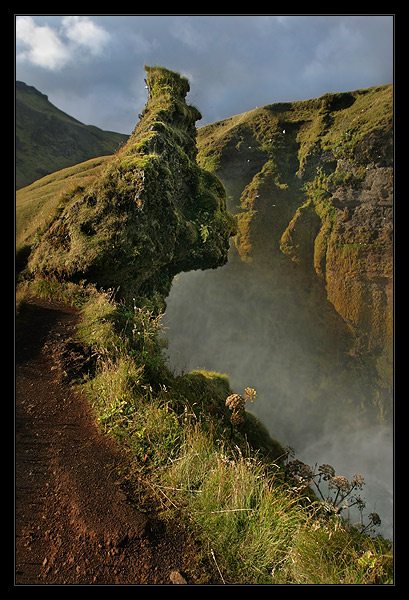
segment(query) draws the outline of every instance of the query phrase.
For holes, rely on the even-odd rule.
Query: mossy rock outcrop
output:
[[[188,80],[178,74],[159,67],[146,67],[149,97],[138,124],[125,146],[114,155],[101,175],[90,187],[74,196],[44,233],[30,256],[28,268],[32,274],[74,281],[87,280],[105,288],[114,288],[122,298],[147,297],[157,294],[164,297],[168,294],[174,274],[187,270],[215,268],[226,263],[230,236],[235,232],[235,224],[226,209],[225,190],[216,176],[199,167],[196,161],[196,122],[200,117],[199,110],[186,104],[185,98],[189,88]]]

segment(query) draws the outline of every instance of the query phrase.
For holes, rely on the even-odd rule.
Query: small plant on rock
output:
[[[231,428],[231,436],[233,436],[234,426],[238,426],[244,423],[245,419],[244,412],[245,414],[245,406],[248,401],[253,402],[257,395],[257,392],[252,388],[246,386],[244,397],[238,394],[233,394],[229,396],[226,400],[226,406],[232,413],[230,418]]]

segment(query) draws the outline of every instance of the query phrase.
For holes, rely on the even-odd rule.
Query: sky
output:
[[[329,92],[348,91],[394,82],[394,15],[33,15],[15,14],[15,71],[16,79],[34,87],[47,96],[55,106],[82,122],[107,130],[131,134],[147,101],[144,65],[159,65],[180,73],[189,79],[191,89],[186,100],[197,107],[202,115],[198,127],[268,104],[314,98]]]

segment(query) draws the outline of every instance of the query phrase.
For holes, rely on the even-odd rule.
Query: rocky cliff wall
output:
[[[393,312],[393,89],[391,85],[340,94],[327,94],[321,98],[300,102],[273,104],[205,127],[199,131],[199,157],[202,164],[214,170],[226,187],[229,208],[235,215],[239,227],[235,242],[241,261],[268,272],[278,285],[304,289],[304,301],[311,304],[311,314],[317,321],[324,319],[328,338],[367,373],[378,389],[374,392],[382,414],[391,403]]]

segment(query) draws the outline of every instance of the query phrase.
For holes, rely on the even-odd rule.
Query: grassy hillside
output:
[[[16,185],[17,189],[24,187],[47,174],[95,157],[112,154],[128,139],[128,135],[107,131],[103,131],[95,126],[85,125],[60,110],[48,101],[47,96],[22,82],[16,81],[15,113],[16,121]]]
[[[16,267],[18,272],[24,267],[31,250],[32,245],[38,242],[42,234],[61,212],[67,201],[83,191],[98,175],[106,164],[113,157],[107,156],[95,158],[55,172],[40,179],[16,192]]]

